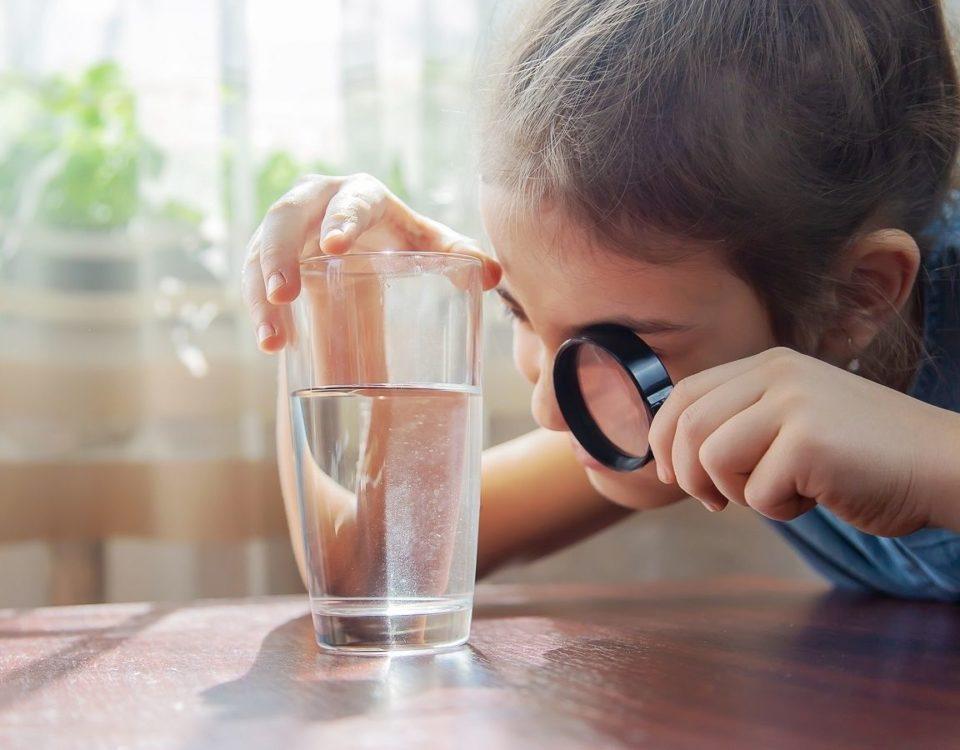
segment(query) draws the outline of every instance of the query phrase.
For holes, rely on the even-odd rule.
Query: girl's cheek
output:
[[[534,332],[528,327],[516,321],[513,327],[513,356],[515,367],[528,382],[535,385],[539,379],[542,344]]]

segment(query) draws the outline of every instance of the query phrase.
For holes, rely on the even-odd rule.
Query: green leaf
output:
[[[161,175],[165,159],[160,149],[145,136],[136,119],[136,96],[115,61],[105,61],[94,64],[72,78],[57,74],[33,81],[19,75],[0,78],[0,114],[10,111],[17,115],[15,128],[5,133],[0,145],[0,215],[9,216],[16,210],[23,191],[38,181],[43,165],[58,164],[60,168],[37,187],[40,191],[33,220],[59,227],[105,229],[125,226],[136,214],[156,212],[144,203],[140,185]]]

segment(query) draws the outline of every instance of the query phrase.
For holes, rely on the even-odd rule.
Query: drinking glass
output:
[[[435,651],[464,643],[469,636],[475,575],[479,504],[481,432],[480,360],[481,330],[481,263],[475,258],[451,253],[384,251],[309,258],[301,262],[302,292],[291,307],[294,331],[286,351],[286,371],[309,594],[317,641],[322,649],[356,653]]]

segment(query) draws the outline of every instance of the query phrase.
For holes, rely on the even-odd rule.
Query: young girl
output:
[[[495,287],[514,318],[514,362],[535,387],[532,410],[541,430],[487,452],[483,472],[480,548],[480,573],[514,556],[543,553],[585,536],[635,510],[654,508],[692,496],[714,512],[735,501],[770,518],[786,540],[836,584],[909,597],[960,601],[960,312],[960,221],[947,190],[960,137],[957,82],[940,6],[930,0],[545,0],[527,14],[492,77],[483,120],[481,213],[499,262],[484,257],[487,288]],[[482,255],[473,242],[409,209],[372,176],[306,177],[271,209],[251,241],[243,288],[263,350],[278,352],[288,337],[286,306],[298,293],[300,256],[384,247],[462,251]],[[589,457],[570,437],[552,391],[551,364],[561,342],[597,321],[628,325],[658,354],[678,385],[654,419],[649,438],[655,461],[632,473],[610,472]],[[285,401],[281,397],[278,437],[281,477],[296,548],[300,546]]]

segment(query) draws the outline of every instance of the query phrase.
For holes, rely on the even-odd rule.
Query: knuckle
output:
[[[262,276],[258,263],[256,266],[248,265],[243,271],[241,275],[240,286],[241,296],[244,301],[248,303],[261,295],[262,283]]]
[[[357,195],[351,203],[351,207],[356,215],[363,213],[367,213],[371,212],[376,202],[375,198],[369,195]]]
[[[484,259],[487,257],[473,239],[459,235],[455,235],[445,239],[446,240],[441,249],[446,252],[458,252],[473,255]]]
[[[793,350],[785,346],[779,345],[768,349],[766,353],[769,359],[774,360],[779,360],[792,358],[795,353]]]
[[[805,415],[809,414],[810,410],[813,405],[809,393],[803,389],[787,386],[779,390],[776,394],[775,398],[777,404],[784,413],[788,413],[792,415],[798,415],[792,418],[800,420],[800,424],[804,426],[807,420]]]
[[[761,512],[765,507],[765,500],[768,495],[767,487],[751,479],[744,488],[744,500],[750,507]]]
[[[711,474],[722,472],[725,467],[725,453],[720,446],[718,441],[707,438],[700,447],[698,454],[698,458],[701,464],[708,473]]]
[[[306,173],[298,178],[295,183],[295,187],[307,186],[324,185],[333,178],[316,173]]]
[[[251,274],[245,269],[241,277],[240,288],[242,298],[246,301],[253,299],[255,291]]]
[[[363,172],[352,175],[348,180],[352,193],[358,198],[363,200],[369,204],[373,204],[383,198],[387,191],[387,189],[383,182],[368,173]]]
[[[267,217],[274,220],[285,220],[292,215],[296,215],[300,213],[318,190],[325,186],[326,180],[298,183],[270,205],[267,211]]]
[[[700,411],[694,404],[686,408],[679,416],[677,422],[677,437],[685,441],[695,440],[698,436],[699,426],[701,418]]]
[[[284,254],[284,250],[282,246],[273,242],[266,242],[261,245],[260,253],[261,267],[265,269],[269,269],[279,265],[283,258]]]
[[[695,454],[690,454],[683,450],[673,453],[673,465],[677,486],[691,497],[700,497],[709,492],[710,482],[709,477],[705,476],[704,472],[697,463]]]
[[[688,376],[677,381],[674,385],[670,398],[674,399],[674,403],[679,402],[685,402],[692,391],[694,387],[693,376]]]
[[[382,183],[374,176],[366,172],[358,172],[350,175],[349,180],[352,183],[368,185],[381,185]]]
[[[766,354],[766,365],[775,376],[780,377],[786,377],[796,369],[798,356],[796,352],[786,347],[780,346],[770,349]]]
[[[335,222],[339,223],[356,222],[359,216],[359,207],[354,203],[348,203],[336,208],[328,214],[328,219]]]
[[[787,438],[789,448],[787,454],[792,465],[807,466],[816,465],[824,456],[826,452],[826,447],[823,442],[813,431],[808,429],[803,425],[796,425]]]
[[[648,442],[656,454],[661,442],[663,438],[663,430],[662,423],[655,418],[650,425],[648,432]]]
[[[261,260],[261,254],[259,248],[252,251],[245,257],[242,270],[245,276],[251,269],[255,269],[259,271]]]
[[[773,518],[777,516],[777,507],[782,503],[777,496],[775,486],[766,478],[753,475],[744,488],[744,500],[748,506],[764,515]]]
[[[267,216],[274,219],[282,219],[300,210],[302,206],[302,201],[298,194],[294,191],[290,191],[282,196],[271,204],[267,211]]]
[[[249,300],[248,307],[251,317],[258,322],[268,321],[271,317],[272,311],[272,306],[263,298],[256,297]]]

